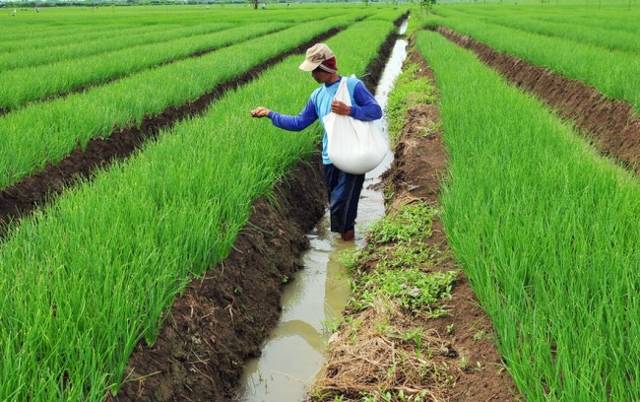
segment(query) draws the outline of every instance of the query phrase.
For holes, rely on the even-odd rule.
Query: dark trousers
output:
[[[354,175],[346,173],[337,168],[332,164],[324,165],[325,182],[328,188],[330,210],[331,232],[343,233],[354,228],[357,213],[358,203],[364,180],[365,175]]]

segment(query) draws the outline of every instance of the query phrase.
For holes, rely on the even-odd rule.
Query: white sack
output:
[[[324,127],[328,137],[328,154],[331,161],[338,169],[351,174],[363,174],[374,169],[382,162],[389,150],[388,140],[377,123],[361,121],[348,116],[342,116],[331,112],[323,118]],[[347,86],[347,78],[342,77],[334,99],[351,106],[351,101]]]

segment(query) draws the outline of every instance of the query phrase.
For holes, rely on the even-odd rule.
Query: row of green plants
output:
[[[197,52],[213,50],[285,28],[287,25],[275,23],[245,25],[230,29],[215,31],[193,37],[179,38],[159,43],[145,44],[81,58],[73,58],[50,64],[23,68],[0,72],[0,80],[3,84],[0,88],[0,107],[6,109],[16,109],[30,102],[66,94],[75,89],[103,83],[166,63],[186,58]]]
[[[289,133],[276,129],[267,121],[249,118],[249,109],[261,103],[286,113],[297,113],[317,85],[309,75],[296,69],[303,55],[298,54],[269,69],[261,78],[227,94],[213,105],[202,117],[182,122],[130,159],[98,173],[92,181],[71,189],[45,210],[41,210],[14,228],[0,250],[0,349],[4,353],[0,369],[0,399],[42,401],[101,401],[107,391],[117,392],[129,356],[137,342],[143,338],[151,344],[158,333],[162,314],[171,304],[175,296],[192,278],[221,261],[229,252],[239,230],[245,225],[255,198],[269,194],[273,186],[302,156],[315,152],[320,132],[316,127],[301,133]],[[342,74],[362,73],[393,26],[391,21],[365,21],[353,25],[327,42],[337,54]],[[266,45],[238,49],[234,58],[239,58]],[[305,23],[305,32],[313,26]]]
[[[28,55],[34,51],[50,52],[49,57],[56,57],[60,60],[67,58],[57,54],[59,51],[70,54],[79,54],[80,50],[70,50],[89,45],[97,47],[99,42],[105,48],[111,40],[116,47],[125,38],[140,43],[153,43],[155,37],[153,33],[160,34],[183,30],[186,36],[191,32],[207,33],[206,27],[212,24],[249,24],[269,22],[298,23],[322,17],[335,16],[341,14],[335,10],[322,10],[315,14],[301,9],[294,9],[285,14],[270,12],[268,16],[261,13],[223,10],[215,13],[204,10],[192,15],[180,13],[180,7],[170,10],[171,19],[164,21],[157,18],[149,18],[148,13],[155,15],[153,6],[142,10],[125,21],[105,21],[103,13],[93,16],[95,20],[93,24],[86,25],[91,16],[85,16],[78,20],[78,24],[57,27],[58,20],[50,22],[53,27],[46,26],[39,29],[33,26],[33,21],[21,22],[15,34],[0,33],[3,41],[0,45],[0,52],[8,52],[3,58],[9,58],[9,53],[14,55],[13,63],[24,63],[21,57],[36,57],[40,63],[46,55],[34,56]],[[150,34],[148,41],[144,41],[137,36]],[[203,11],[206,11],[206,21],[203,17]],[[119,49],[114,46],[111,50]],[[92,54],[86,51],[85,55]]]
[[[623,10],[621,14],[613,16],[609,16],[605,15],[594,18],[594,16],[584,15],[569,18],[565,16],[549,16],[539,17],[538,19],[542,21],[548,21],[562,23],[572,23],[587,26],[607,29],[613,31],[620,31],[640,34],[640,28],[637,23],[639,16],[637,12],[633,13],[628,10]],[[624,14],[625,18],[620,17]]]
[[[53,162],[60,160],[79,145],[84,146],[93,138],[111,135],[114,128],[140,124],[145,116],[155,115],[172,106],[178,106],[195,99],[208,91],[277,55],[290,50],[332,28],[346,26],[357,17],[353,13],[314,22],[309,22],[227,47],[201,57],[188,59],[139,73],[111,84],[94,88],[86,92],[31,106],[6,115],[0,118],[0,188],[5,187]],[[254,36],[268,32],[273,26],[264,24],[259,26],[236,28]],[[240,34],[234,28],[236,39]]]
[[[640,230],[637,219],[640,214],[640,184],[637,178],[601,155],[538,100],[506,84],[499,74],[483,65],[472,53],[461,48],[434,32],[419,32],[416,44],[433,69],[440,91],[440,109],[449,157],[449,174],[442,197],[444,225],[456,258],[463,266],[481,303],[493,320],[498,336],[498,344],[510,373],[525,399],[531,401],[623,401],[640,400],[640,365],[640,340],[633,333],[640,324],[639,276],[640,250],[637,246]]]
[[[583,44],[589,44],[611,50],[617,50],[635,53],[640,52],[640,40],[638,40],[638,32],[617,30],[616,19],[608,20],[610,24],[608,28],[580,25],[576,19],[568,16],[567,20],[560,22],[547,21],[535,19],[525,13],[514,15],[513,11],[505,10],[499,13],[478,13],[472,9],[465,9],[455,8],[449,9],[443,8],[438,11],[441,15],[450,16],[474,17],[488,23],[542,35],[567,39]]]
[[[631,9],[617,6],[607,7],[578,7],[574,5],[563,7],[521,7],[489,5],[484,5],[473,7],[465,5],[451,7],[439,7],[435,9],[439,12],[445,9],[461,11],[489,17],[501,16],[502,17],[511,16],[515,19],[528,18],[543,21],[565,23],[571,25],[598,27],[613,31],[639,32],[640,28],[636,22],[640,15],[640,8],[635,7]]]
[[[143,32],[159,31],[167,28],[160,25],[129,25],[115,24],[113,25],[81,26],[67,27],[59,27],[39,30],[21,25],[15,34],[7,33],[2,33],[3,40],[0,44],[0,51],[5,52],[21,51],[31,49],[46,48],[77,43],[80,41],[86,41],[97,40],[118,33],[134,35]]]
[[[214,32],[231,27],[231,23],[210,23],[188,27],[160,26],[151,27],[147,30],[141,30],[133,32],[126,30],[97,36],[95,40],[84,40],[68,44],[55,45],[37,49],[24,48],[0,54],[0,70],[4,71],[24,67],[31,67],[65,60],[76,59],[140,45],[146,45],[168,41],[175,39],[190,37]]]
[[[76,43],[88,39],[96,39],[118,33],[123,30],[142,31],[146,29],[168,27],[176,28],[199,25],[206,21],[223,21],[233,23],[257,23],[273,20],[292,23],[299,22],[299,18],[308,18],[314,14],[333,16],[340,15],[344,8],[338,8],[293,6],[285,8],[273,9],[264,12],[242,7],[228,7],[222,6],[200,6],[196,7],[182,6],[107,7],[99,7],[95,10],[88,7],[75,8],[69,7],[43,9],[41,13],[35,13],[32,9],[16,18],[3,18],[3,23],[0,27],[0,36],[3,40],[0,46],[0,50],[10,50],[53,46]]]
[[[640,75],[636,73],[640,67],[640,54],[614,51],[585,43],[578,43],[574,41],[532,33],[483,22],[476,18],[470,17],[428,17],[427,24],[448,27],[461,34],[468,35],[498,51],[514,55],[536,65],[546,67],[566,77],[584,82],[594,87],[609,98],[626,101],[632,105],[636,111],[640,111]]]

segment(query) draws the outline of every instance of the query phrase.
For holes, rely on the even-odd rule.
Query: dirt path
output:
[[[158,115],[146,116],[140,125],[114,129],[111,134],[103,138],[93,138],[84,149],[78,147],[62,160],[48,165],[42,170],[26,177],[9,187],[0,190],[0,237],[4,234],[8,223],[19,219],[52,201],[63,192],[65,188],[73,185],[82,179],[90,178],[99,169],[107,167],[115,161],[124,160],[142,147],[146,141],[156,138],[161,130],[169,128],[186,118],[202,115],[215,100],[221,98],[227,91],[235,89],[257,78],[270,67],[290,56],[304,51],[310,46],[337,34],[341,29],[334,28],[295,48],[274,57],[233,79],[222,83],[193,101],[177,107],[170,107]]]
[[[453,361],[455,383],[444,392],[448,401],[514,401],[515,387],[503,364],[493,339],[494,333],[491,321],[479,305],[468,281],[462,272],[456,282],[451,300],[446,302],[452,312],[448,316],[426,322],[426,327],[435,330],[446,345],[446,354],[457,357],[447,357]],[[436,104],[418,106],[409,110],[405,126],[395,153],[395,160],[388,177],[393,187],[396,199],[400,199],[408,195],[437,204],[442,179],[446,175],[447,163],[447,155],[440,130],[433,132],[426,137],[421,135],[426,127],[439,127],[439,113]],[[433,223],[432,235],[428,241],[429,245],[440,250],[449,257],[436,268],[443,271],[456,267],[440,220],[437,216]],[[425,61],[414,52],[411,59],[422,65],[422,73],[433,81],[433,77]],[[468,362],[466,369],[460,366],[464,357]],[[447,328],[454,328],[454,333],[448,334]]]
[[[410,313],[398,311],[389,313],[389,308],[376,304],[360,311],[352,305],[346,312],[346,319],[330,344],[329,361],[311,393],[310,401],[360,401],[365,396],[377,395],[377,402],[387,392],[391,392],[392,401],[430,400],[435,401],[516,401],[517,391],[503,364],[494,342],[494,333],[491,321],[479,306],[468,281],[453,259],[440,219],[436,213],[430,225],[431,234],[414,250],[427,249],[433,257],[426,263],[425,274],[430,275],[455,271],[456,279],[450,293],[450,299],[445,296],[441,302],[447,314],[438,318],[433,317],[433,308]],[[440,130],[438,110],[436,104],[419,104],[409,108],[395,152],[395,160],[385,180],[387,187],[393,194],[388,203],[388,216],[416,202],[437,208],[441,182],[447,171],[447,156]],[[362,280],[356,276],[374,271],[376,266],[398,252],[396,245],[374,244],[357,270],[355,281],[357,288]],[[413,50],[409,56],[409,62],[420,64],[419,76],[434,79],[425,61]],[[426,399],[402,399],[398,395],[402,392],[407,397],[415,398],[424,393]],[[418,335],[420,342],[413,345],[407,340]]]
[[[483,63],[496,70],[512,84],[533,94],[549,106],[562,117],[573,122],[588,139],[592,139],[594,144],[602,154],[609,156],[637,174],[640,174],[640,117],[628,103],[607,98],[597,90],[580,81],[569,79],[547,69],[533,65],[519,58],[499,52],[482,43],[444,27],[438,27],[437,31],[453,42],[474,52]]]

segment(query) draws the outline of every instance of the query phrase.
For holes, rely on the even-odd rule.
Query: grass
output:
[[[440,111],[444,122],[445,141],[449,152],[449,177],[442,199],[444,225],[456,258],[464,268],[480,301],[492,319],[498,334],[498,343],[513,379],[527,401],[639,400],[640,392],[636,385],[639,378],[640,342],[631,329],[640,326],[640,300],[637,295],[640,252],[636,245],[640,232],[636,217],[640,214],[640,185],[637,178],[602,157],[576,134],[569,125],[559,120],[537,100],[507,85],[498,74],[488,69],[471,54],[433,32],[421,32],[417,38],[417,45],[433,68],[441,95]]]
[[[426,238],[430,236],[430,230],[425,229],[430,226],[431,221],[438,211],[424,204],[417,203],[393,212],[384,219],[378,221],[372,225],[370,236],[370,240],[374,243],[379,244],[408,241],[414,238]],[[429,222],[427,227],[424,222]]]
[[[221,84],[279,54],[289,50],[332,28],[345,26],[355,20],[355,14],[295,26],[269,35],[231,46],[198,58],[186,60],[136,74],[109,85],[95,88],[86,92],[42,104],[33,105],[0,118],[0,188],[5,187],[42,168],[48,163],[56,163],[78,146],[84,147],[91,139],[110,135],[114,128],[140,124],[145,116],[158,114],[172,106],[178,106],[195,99]],[[253,28],[246,28],[248,36],[256,35],[258,31]],[[272,28],[263,25],[260,29],[265,33]]]
[[[0,368],[0,399],[41,401],[60,400],[102,400],[106,392],[117,390],[130,353],[141,337],[152,343],[159,329],[161,315],[187,282],[224,258],[232,247],[236,235],[248,218],[251,204],[257,197],[268,194],[273,185],[301,156],[314,152],[319,132],[287,133],[279,131],[266,122],[248,117],[249,109],[258,104],[265,104],[284,112],[297,112],[315,86],[311,78],[296,71],[302,55],[296,55],[269,69],[260,79],[226,95],[212,106],[203,117],[183,122],[131,159],[97,175],[93,181],[68,191],[55,204],[16,227],[0,250],[0,268],[4,273],[0,282],[0,342],[4,360]],[[392,28],[391,22],[373,21],[355,24],[327,42],[340,56],[342,72],[361,72]],[[257,52],[265,43],[258,43],[250,49]]]
[[[390,298],[395,304],[412,312],[429,311],[430,315],[435,317],[444,314],[438,308],[438,302],[443,298],[450,297],[451,288],[457,276],[455,271],[426,273],[423,267],[435,259],[432,253],[423,243],[431,234],[432,222],[438,211],[424,202],[415,202],[390,212],[382,219],[373,224],[366,235],[370,245],[363,251],[357,251],[352,257],[346,256],[344,261],[350,270],[366,264],[365,262],[375,256],[376,261],[374,270],[365,269],[354,274],[357,278],[353,292],[355,296],[351,302],[351,306],[359,310],[372,306],[380,298]],[[383,254],[376,249],[390,243],[391,248],[385,248]]]
[[[403,67],[403,71],[396,81],[393,91],[390,93],[388,103],[385,111],[389,126],[389,130],[391,143],[395,145],[399,139],[400,134],[405,121],[407,111],[411,108],[419,104],[429,104],[434,102],[433,86],[429,84],[428,78],[419,76],[420,65],[407,61]]]

